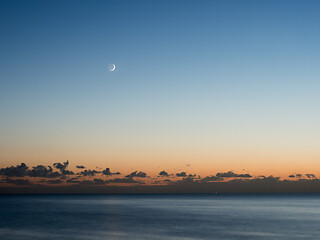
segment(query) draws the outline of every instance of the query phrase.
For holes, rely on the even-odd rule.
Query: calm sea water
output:
[[[92,240],[115,239],[191,239],[211,239],[228,240],[253,239],[257,240],[270,239],[292,240],[297,239],[320,239],[320,195],[44,195],[0,196],[0,240],[61,240],[84,239]]]

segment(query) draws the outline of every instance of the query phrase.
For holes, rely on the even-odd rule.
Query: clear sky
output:
[[[231,170],[256,174],[266,173],[285,176],[290,173],[301,171],[318,173],[320,153],[319,147],[320,139],[320,43],[320,1],[314,1],[105,1],[17,1],[0,1],[0,163],[2,167],[24,162],[28,164],[49,164],[69,160],[73,165],[82,164],[91,168],[107,166],[120,171],[142,170],[157,173],[159,169],[180,170],[206,175],[214,172]],[[108,64],[117,64],[114,72],[108,71]]]

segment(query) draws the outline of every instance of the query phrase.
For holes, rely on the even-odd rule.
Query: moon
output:
[[[116,68],[116,65],[114,64],[112,64],[108,66],[109,71],[113,72]]]

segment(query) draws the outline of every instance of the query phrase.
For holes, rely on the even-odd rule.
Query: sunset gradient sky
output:
[[[0,168],[23,163],[30,165],[44,164],[51,165],[55,162],[70,161],[69,169],[75,169],[75,165],[84,165],[88,168],[106,167],[126,173],[141,169],[151,175],[163,170],[172,172],[183,171],[205,175],[228,170],[256,175],[267,174],[285,177],[295,172],[320,174],[320,79],[320,30],[320,1],[228,1],[60,1],[6,1],[0,0]],[[108,65],[114,63],[118,68],[113,72],[108,71]]]

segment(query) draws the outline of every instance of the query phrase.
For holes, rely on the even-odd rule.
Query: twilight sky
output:
[[[272,174],[283,177],[296,172],[317,172],[320,166],[320,113],[319,109],[320,97],[320,30],[320,1],[314,1],[85,1],[6,1],[0,0],[0,168],[24,163],[31,165],[70,161],[69,169],[74,170],[76,165],[84,165],[88,168],[107,167],[128,173],[138,170],[147,171],[149,175],[156,174],[161,170],[172,172],[186,171],[203,175],[232,170],[239,173],[262,174]],[[118,66],[115,72],[108,71],[108,65],[113,63]]]

